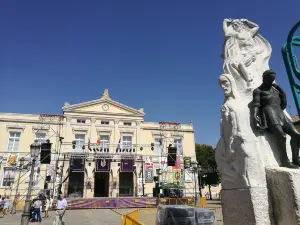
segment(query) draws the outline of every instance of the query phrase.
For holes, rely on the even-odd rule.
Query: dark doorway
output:
[[[119,195],[120,197],[133,196],[133,172],[120,172],[119,175]]]
[[[71,172],[69,177],[68,190],[68,196],[72,198],[72,197],[77,198],[83,197],[84,183],[84,172]]]
[[[94,193],[94,197],[109,197],[109,172],[95,172],[95,178],[94,183],[95,181]]]

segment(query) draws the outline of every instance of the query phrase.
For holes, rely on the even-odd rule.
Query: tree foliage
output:
[[[215,158],[215,149],[211,146],[203,144],[197,144],[196,142],[195,147],[197,161],[201,168],[201,170],[199,174],[199,182],[202,187],[206,185],[208,185],[210,190],[211,185],[212,186],[217,186],[220,182],[220,175],[217,168],[217,164]]]

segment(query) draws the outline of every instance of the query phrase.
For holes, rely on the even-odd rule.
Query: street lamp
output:
[[[35,143],[31,144],[30,147],[30,153],[32,161],[31,165],[30,178],[27,193],[25,203],[25,205],[21,220],[21,225],[28,225],[31,216],[30,212],[31,204],[31,194],[32,184],[34,172],[35,162],[39,155],[41,146],[36,139]]]
[[[202,198],[202,183],[201,176],[202,172],[201,174],[201,169],[202,169],[200,165],[198,165],[198,179],[199,183],[198,181],[199,186],[200,198]]]
[[[13,204],[11,211],[11,214],[16,214],[16,207],[18,195],[19,184],[20,180],[21,171],[22,171],[25,160],[25,159],[23,156],[19,161],[19,166],[18,166],[15,168],[19,170],[19,173],[17,183],[16,191]]]
[[[195,162],[190,163],[192,164],[192,166],[194,177],[194,204],[196,207],[197,203],[197,192],[196,194],[197,190],[197,186],[196,177],[196,173],[198,170],[198,163],[194,161]]]

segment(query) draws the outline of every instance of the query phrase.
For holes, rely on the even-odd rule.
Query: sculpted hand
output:
[[[254,111],[253,117],[254,121],[258,124],[255,124],[260,127],[261,127],[261,120],[258,114],[258,110],[259,112],[258,108],[255,108]]]

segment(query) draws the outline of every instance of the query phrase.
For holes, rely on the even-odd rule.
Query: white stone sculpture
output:
[[[225,98],[221,114],[221,137],[216,149],[216,160],[222,175],[222,206],[224,225],[270,225],[268,194],[265,169],[266,164],[272,163],[276,165],[276,161],[272,151],[271,143],[261,133],[252,126],[250,108],[253,97],[252,98],[253,89],[261,85],[263,72],[269,68],[268,64],[272,50],[270,44],[262,36],[258,34],[259,26],[256,24],[246,19],[225,19],[223,23],[223,28],[225,39],[223,47],[223,75],[219,78],[219,82],[224,92]],[[270,163],[267,159],[271,158]]]
[[[235,82],[233,78],[230,74],[222,74],[219,79],[219,83],[224,93],[225,100],[223,105],[221,109],[221,121],[220,125],[221,131],[221,138],[217,144],[216,153],[216,160],[220,169],[222,173],[222,184],[223,188],[227,188],[233,186],[243,188],[249,187],[249,182],[247,176],[247,169],[248,155],[246,154],[244,140],[245,140],[242,133],[239,119],[236,114],[236,107],[239,103],[240,100],[237,92]]]
[[[271,47],[269,43],[262,36],[258,34],[259,26],[256,24],[246,19],[225,19],[223,22],[223,30],[225,38],[222,57],[224,58],[223,72],[232,75],[235,79],[237,83],[237,86],[243,90],[250,87],[250,88],[257,87],[261,83],[262,79],[260,72],[268,69],[268,63],[271,53]]]

